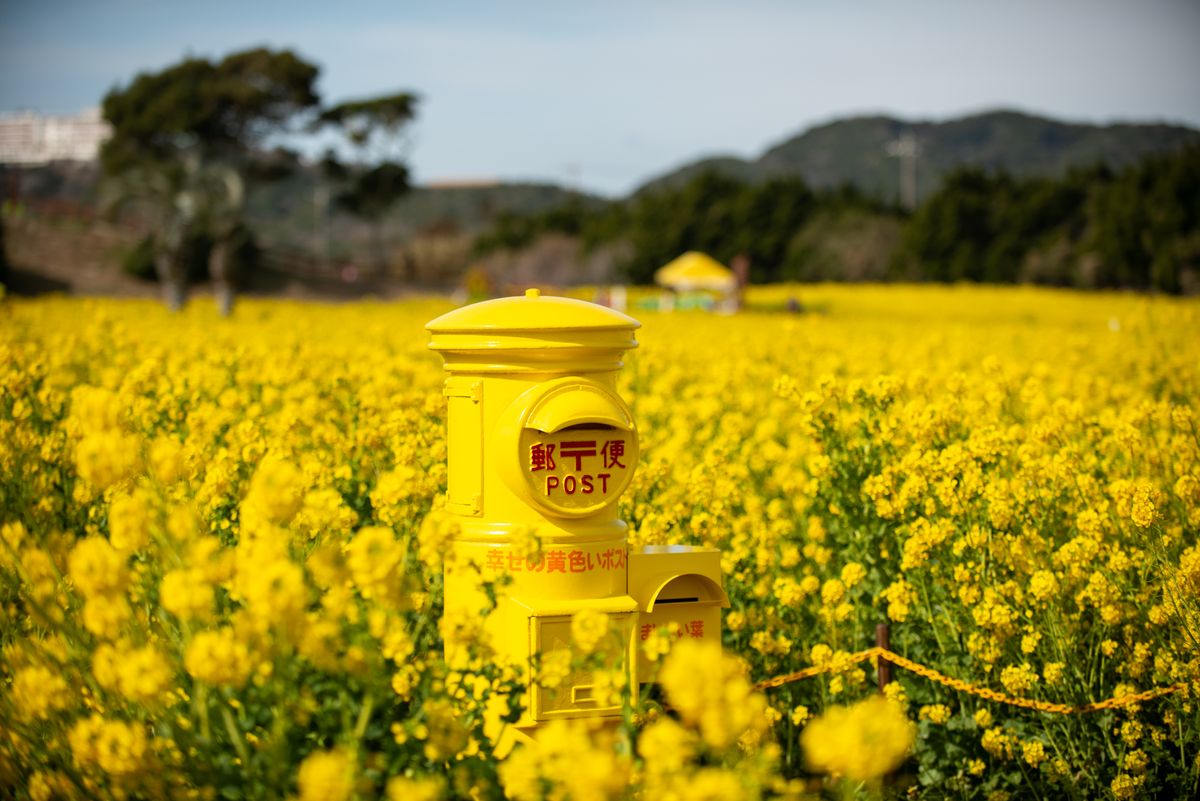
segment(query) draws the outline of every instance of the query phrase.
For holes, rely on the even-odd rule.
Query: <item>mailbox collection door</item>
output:
[[[529,618],[530,628],[531,661],[544,663],[563,653],[572,665],[585,661],[600,665],[599,670],[622,671],[629,679],[630,647],[636,613],[609,613],[608,618],[611,635],[605,638],[595,653],[589,655],[580,653],[574,645],[571,630],[571,615],[538,616]],[[597,682],[597,669],[586,667],[572,670],[569,675],[554,687],[547,687],[535,681],[531,683],[531,715],[535,722],[564,717],[608,717],[621,715],[621,700],[619,694],[611,693],[609,684]]]

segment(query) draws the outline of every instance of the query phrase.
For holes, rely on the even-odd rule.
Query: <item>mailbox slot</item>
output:
[[[577,685],[572,687],[572,703],[576,706],[581,708],[588,705],[594,705],[598,704],[598,699],[593,696],[595,685]]]
[[[700,606],[723,606],[729,603],[723,590],[713,580],[701,575],[693,574],[685,574],[670,578],[659,587],[653,594],[645,605],[645,611],[652,612],[659,606],[678,604],[690,604]]]
[[[602,427],[630,431],[634,430],[633,419],[625,404],[616,396],[591,381],[569,380],[551,387],[536,402],[524,424],[526,428],[530,428],[548,434],[577,427]]]

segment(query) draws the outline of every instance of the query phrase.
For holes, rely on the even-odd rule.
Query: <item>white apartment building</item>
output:
[[[53,161],[91,161],[97,158],[100,146],[110,136],[111,128],[103,119],[99,108],[92,108],[75,115],[61,116],[46,116],[31,112],[0,114],[0,164],[38,165]]]

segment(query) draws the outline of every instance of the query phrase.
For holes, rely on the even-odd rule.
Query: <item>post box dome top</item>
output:
[[[534,288],[523,296],[501,298],[469,305],[440,316],[426,325],[431,335],[429,348],[443,355],[447,371],[483,373],[542,372],[592,372],[618,370],[622,366],[621,355],[638,344],[632,332],[641,325],[635,319],[604,306],[565,297],[544,297]]]
[[[632,331],[641,326],[638,321],[624,314],[600,305],[566,297],[542,296],[538,289],[529,289],[524,296],[499,298],[469,305],[444,314],[428,323],[426,327],[432,334],[568,332],[566,331]]]

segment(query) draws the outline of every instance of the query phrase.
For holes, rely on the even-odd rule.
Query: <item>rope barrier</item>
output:
[[[835,659],[828,664],[815,666],[755,683],[754,688],[761,690],[769,689],[831,672],[839,672],[851,666],[865,661],[880,659],[942,685],[995,702],[1045,712],[1060,714],[1077,714],[1124,707],[1167,695],[1187,688],[1189,683],[1185,682],[1077,706],[1068,705],[1012,696],[948,676],[881,647],[875,647]]]

